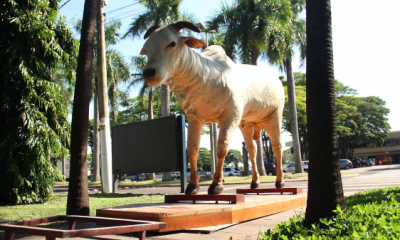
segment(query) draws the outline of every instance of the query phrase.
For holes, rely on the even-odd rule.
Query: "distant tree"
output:
[[[295,97],[296,95],[295,101],[296,99],[297,124],[299,131],[299,135],[300,147],[301,155],[306,159],[308,159],[307,142],[307,126],[306,103],[306,94],[305,77],[305,73],[294,73]],[[290,109],[287,107],[285,107],[283,115],[284,117],[283,123],[283,127],[286,131],[291,132],[292,127],[290,113]],[[285,79],[281,79],[284,86],[286,98],[285,106],[289,105],[288,91],[287,82]]]
[[[133,56],[131,59],[131,67],[133,68],[133,72],[131,75],[131,82],[129,86],[134,86],[140,84],[139,96],[143,99],[145,94],[148,94],[148,118],[149,120],[154,118],[153,105],[153,87],[147,84],[144,80],[143,75],[143,71],[147,63],[146,58],[143,56]]]
[[[339,153],[341,158],[347,158],[351,159],[353,156],[354,148],[358,147],[364,144],[370,146],[381,146],[388,135],[390,128],[387,117],[390,111],[389,109],[385,107],[385,102],[378,97],[373,96],[367,97],[339,96],[336,101],[337,105],[338,124],[339,146]]]
[[[0,26],[2,34],[0,36],[0,57],[1,61],[0,72],[2,79],[0,83],[0,172],[0,204],[22,204],[46,201],[53,193],[53,181],[60,173],[50,161],[49,153],[58,152],[62,149],[68,148],[70,126],[67,120],[68,109],[61,94],[62,84],[55,80],[56,70],[62,68],[65,75],[65,81],[72,83],[76,63],[77,43],[67,26],[63,17],[58,14],[58,1],[54,0],[42,1],[5,0],[1,2],[0,13]]]
[[[299,16],[305,7],[305,0],[292,0],[292,17],[289,22],[289,23],[285,25],[285,40],[286,44],[285,53],[283,59],[283,64],[286,71],[287,79],[287,97],[289,109],[290,120],[293,146],[295,166],[295,172],[299,173],[303,172],[301,161],[302,160],[301,153],[299,136],[299,132],[296,103],[295,84],[292,68],[293,50],[296,45],[299,47],[300,53],[300,58],[303,62],[305,58],[306,40],[306,36],[305,21],[299,17]],[[273,49],[269,51],[276,51]]]
[[[200,167],[205,171],[211,171],[211,155],[210,151],[206,148],[201,147],[199,150],[198,160],[197,161],[198,167]]]
[[[242,154],[239,150],[231,149],[228,152],[227,156],[225,158],[225,163],[227,164],[234,163],[235,167],[238,167],[238,163],[241,162],[243,162],[243,158]]]

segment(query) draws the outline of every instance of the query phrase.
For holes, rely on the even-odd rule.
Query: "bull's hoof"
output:
[[[285,184],[282,180],[282,182],[276,182],[275,184],[276,188],[282,188],[286,185]]]
[[[189,183],[185,191],[185,194],[188,195],[193,195],[197,194],[200,188],[198,188],[200,187]]]
[[[222,193],[223,189],[223,185],[221,184],[216,185],[212,184],[211,184],[208,189],[208,194],[211,195],[216,195]]]
[[[250,189],[255,189],[259,187],[260,182],[258,181],[252,181],[250,187],[252,188]]]

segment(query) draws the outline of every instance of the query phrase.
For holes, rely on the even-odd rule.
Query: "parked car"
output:
[[[267,163],[268,164],[264,164],[267,175],[273,176],[271,175],[276,175],[276,168],[275,164]]]
[[[143,173],[139,173],[141,174],[129,174],[121,177],[121,179],[122,181],[126,179],[128,179],[132,181],[143,181],[145,178],[145,174]]]
[[[365,167],[370,166],[369,162],[368,162],[364,159],[365,160],[360,160],[360,163],[362,167]]]
[[[223,176],[241,176],[241,170],[239,168],[229,167],[225,167],[227,168],[223,168]]]
[[[203,169],[198,167],[197,170],[198,170],[198,174],[199,176],[201,175],[205,175],[204,171],[203,170]],[[181,179],[181,174],[180,172],[176,172],[175,177],[176,175],[176,179]],[[187,177],[190,177],[191,173],[191,168],[187,168]]]
[[[357,160],[352,160],[353,167],[356,168],[361,167],[361,163]]]
[[[340,159],[339,161],[340,165],[340,169],[349,169],[353,167],[352,161],[351,161],[348,159]]]
[[[376,164],[374,159],[368,159],[367,162],[369,162],[370,166],[374,166]]]
[[[294,163],[290,163],[288,166],[284,167],[283,168],[283,172],[290,172],[295,173],[295,163],[293,162]],[[309,161],[302,161],[303,167],[304,172],[308,172],[308,167]]]

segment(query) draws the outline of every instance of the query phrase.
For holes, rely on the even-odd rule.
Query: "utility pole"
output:
[[[105,51],[105,36],[104,27],[103,4],[107,6],[107,0],[101,0],[100,2],[98,32],[99,36],[98,49],[98,76],[99,84],[98,88],[99,94],[99,114],[100,122],[99,127],[100,131],[101,159],[101,165],[102,193],[111,193],[113,188],[112,179],[112,160],[111,149],[110,128],[109,113],[108,109],[107,80],[106,66]]]

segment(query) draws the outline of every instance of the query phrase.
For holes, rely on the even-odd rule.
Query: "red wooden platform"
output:
[[[245,198],[245,203],[239,204],[234,204],[224,203],[214,204],[215,201],[204,202],[195,204],[190,203],[166,203],[144,204],[137,204],[101,209],[97,209],[97,216],[120,218],[135,219],[154,221],[158,221],[167,223],[167,228],[153,231],[165,232],[217,225],[236,223],[245,221],[281,212],[306,205],[305,194],[297,195],[278,195],[243,195]]]
[[[15,233],[20,233],[24,234],[46,236],[46,240],[54,240],[58,238],[86,237],[90,237],[102,235],[119,234],[135,232],[139,232],[139,239],[144,240],[146,235],[146,231],[166,228],[166,223],[124,219],[117,219],[102,217],[92,217],[69,215],[66,216],[62,215],[60,216],[56,216],[26,221],[7,224],[0,224],[0,229],[5,231],[5,240],[13,240]],[[68,221],[70,230],[62,230],[54,229],[33,227],[36,225],[44,223],[54,222],[55,221]],[[102,227],[76,230],[75,227],[76,221],[91,222],[101,225],[108,227]]]
[[[240,194],[236,194],[216,195],[201,194],[197,195],[165,195],[165,202],[168,203],[175,203],[185,201],[191,201],[196,204],[196,201],[215,201],[217,204],[222,201],[226,201],[232,204],[237,204],[244,203],[245,199],[244,195]]]
[[[239,194],[243,194],[256,193],[257,195],[261,193],[280,193],[282,194],[286,192],[294,194],[297,194],[302,193],[302,188],[263,188],[265,189],[262,188],[258,189],[236,189],[236,193]]]

